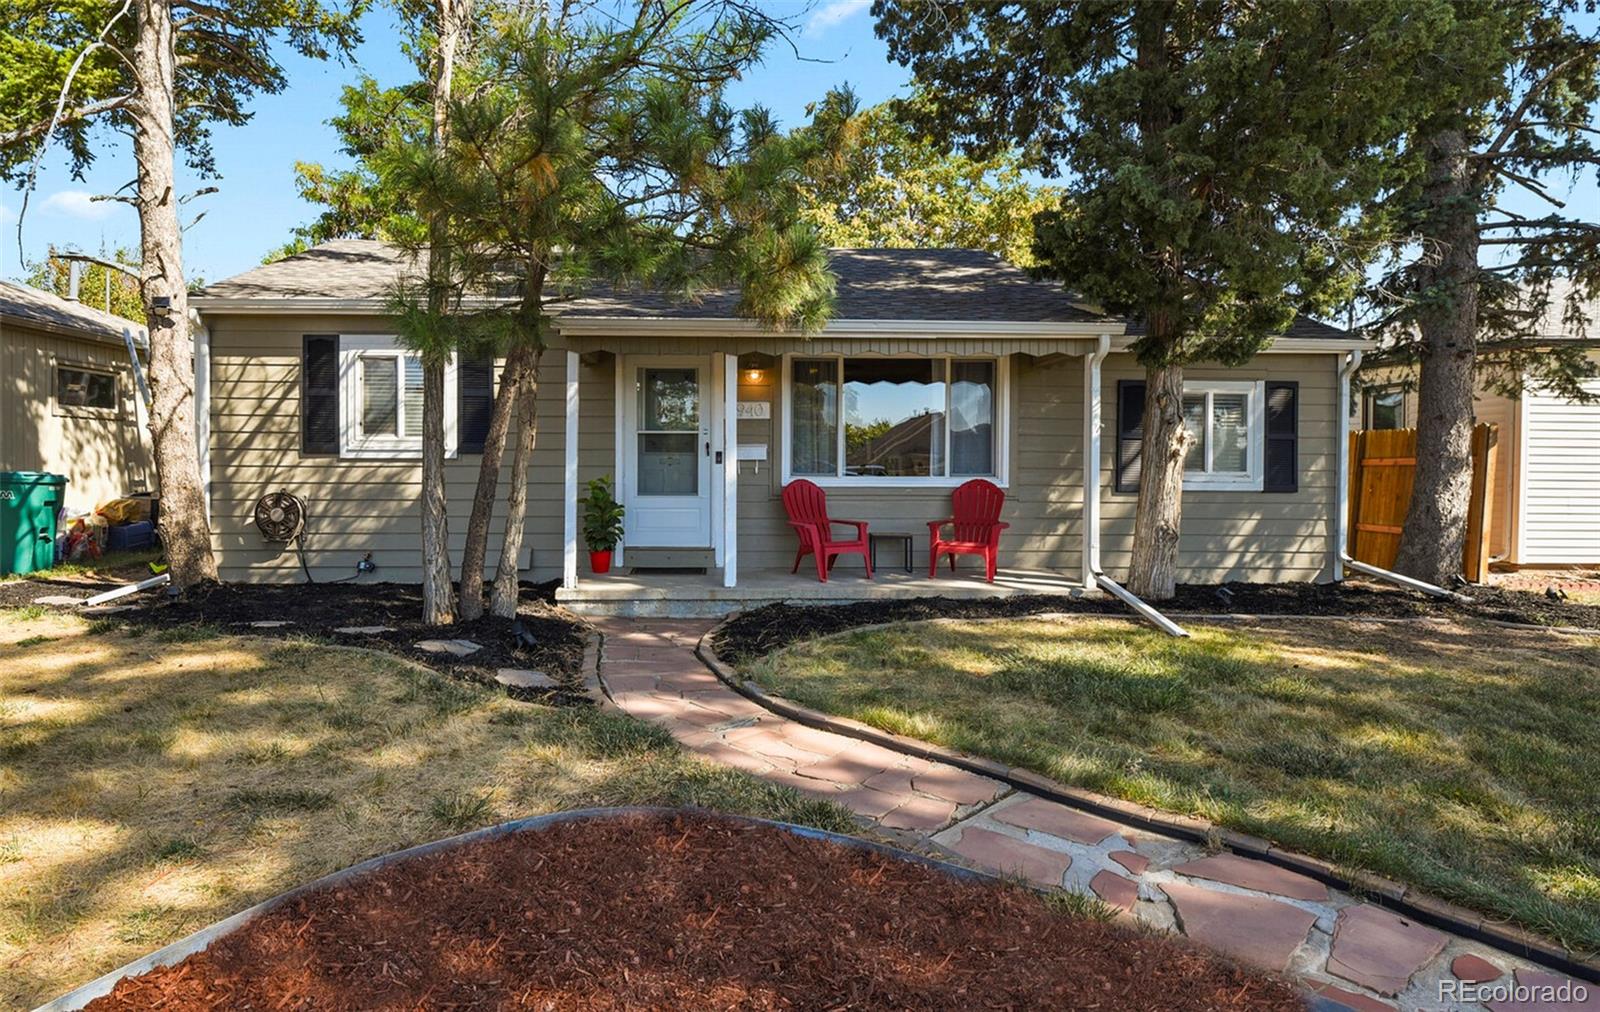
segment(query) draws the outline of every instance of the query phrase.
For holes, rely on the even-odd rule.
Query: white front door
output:
[[[624,430],[625,484],[625,546],[711,548],[711,451],[710,372],[708,360],[696,357],[628,358],[623,361]]]

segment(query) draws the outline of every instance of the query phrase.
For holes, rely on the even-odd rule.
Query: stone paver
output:
[[[1582,984],[1565,976],[1543,971],[1520,968],[1515,973],[1515,985],[1528,990],[1525,994],[1508,996],[1505,1000],[1494,1000],[1487,1002],[1487,1007],[1496,1012],[1600,1012],[1600,984]]]
[[[481,650],[481,646],[469,640],[461,639],[439,640],[423,640],[414,645],[425,652],[437,654],[447,654],[457,657],[464,657]]]
[[[918,773],[914,776],[914,785],[918,791],[965,805],[976,804],[993,800],[1003,789],[1003,785],[992,779],[947,766],[936,766],[926,772]]]
[[[85,598],[76,597],[65,595],[47,595],[34,598],[32,603],[38,605],[74,607],[82,603]]]
[[[1002,811],[996,813],[995,818],[1005,823],[1086,844],[1097,844],[1122,831],[1123,827],[1097,816],[1075,810],[1042,798],[1030,798],[1023,802],[1008,806]]]
[[[248,623],[251,628],[268,629],[284,627],[295,624],[291,621],[283,620],[262,620]]]
[[[1130,912],[1134,910],[1138,897],[1138,886],[1134,881],[1106,870],[1102,870],[1094,875],[1089,884],[1097,896],[1107,903]]]
[[[1328,967],[1330,973],[1391,997],[1405,989],[1412,976],[1442,951],[1447,939],[1443,933],[1369,904],[1359,904],[1341,910],[1334,932]]]
[[[1495,980],[1504,975],[1505,971],[1493,963],[1476,955],[1466,954],[1455,958],[1451,963],[1450,970],[1451,974],[1460,980],[1472,982],[1483,982]]]
[[[1059,886],[1063,876],[1072,864],[1071,856],[1019,840],[991,830],[974,827],[964,829],[957,840],[951,844],[951,849],[982,866],[1005,873],[1018,873],[1037,883]]]
[[[1368,996],[1349,991],[1332,984],[1325,984],[1312,991],[1318,996],[1334,1003],[1339,1007],[1354,1012],[1393,1012],[1393,1005]]]
[[[1328,888],[1312,879],[1262,861],[1247,859],[1231,853],[1221,853],[1172,868],[1178,874],[1220,882],[1243,888],[1309,901],[1325,901],[1328,897]]]
[[[1285,971],[1295,950],[1305,941],[1317,915],[1292,905],[1267,898],[1222,892],[1202,887],[1168,882],[1162,888],[1174,904],[1181,927],[1192,938],[1244,961],[1278,972]]]
[[[1210,855],[1194,843],[1120,823],[1025,792],[1016,793],[991,778],[781,717],[728,688],[694,656],[694,646],[715,620],[602,619],[601,677],[614,703],[624,711],[665,728],[686,747],[707,759],[845,806],[870,825],[922,840],[988,870],[1023,874],[1036,883],[1092,894],[1156,931],[1182,931],[1199,942],[1268,969],[1290,972],[1327,1004],[1366,1012],[1396,1007],[1411,1012],[1441,1007],[1435,984],[1470,980],[1467,974],[1495,974],[1491,988],[1515,983],[1558,985],[1565,979],[1533,967],[1528,961],[1466,939],[1456,939],[1416,924],[1275,865],[1227,853]],[[1473,1001],[1450,1006],[1480,1012],[1549,1006]],[[1600,1012],[1600,985],[1590,985],[1591,1004],[1571,1003],[1563,1009]],[[1395,1006],[1372,996],[1376,993],[1394,997]]]
[[[336,627],[333,631],[338,634],[353,635],[377,635],[394,631],[396,628],[383,625],[371,625],[367,626],[354,626]]]
[[[1136,876],[1143,874],[1150,866],[1150,859],[1134,851],[1114,851],[1108,856]]]
[[[545,672],[529,669],[499,668],[494,679],[499,683],[509,687],[527,689],[544,689],[555,688],[558,684],[556,680]]]

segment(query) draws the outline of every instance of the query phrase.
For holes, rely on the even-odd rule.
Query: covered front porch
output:
[[[742,569],[736,586],[727,586],[722,571],[712,568],[697,572],[621,568],[605,575],[581,574],[574,585],[557,588],[557,601],[578,614],[667,617],[711,617],[781,602],[821,605],[928,597],[979,599],[1031,595],[1077,596],[1083,593],[1082,579],[1076,574],[1001,567],[993,584],[984,581],[982,567],[968,558],[954,574],[942,567],[938,577],[929,579],[924,568],[910,573],[896,566],[880,566],[869,582],[860,567],[842,562],[825,584],[817,580],[808,560],[799,573],[791,574],[787,568]]]

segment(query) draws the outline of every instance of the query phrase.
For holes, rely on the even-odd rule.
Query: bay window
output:
[[[939,357],[896,357],[798,356],[789,360],[786,388],[786,476],[831,479],[851,484],[952,483],[971,477],[1001,477],[1002,371],[998,360]]]

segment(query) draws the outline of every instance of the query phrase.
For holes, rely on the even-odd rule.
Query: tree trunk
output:
[[[1175,596],[1184,465],[1189,439],[1183,420],[1182,336],[1178,323],[1182,304],[1183,250],[1168,245],[1157,249],[1152,265],[1161,287],[1144,312],[1148,328],[1140,355],[1146,366],[1145,406],[1142,420],[1141,471],[1128,589],[1144,599],[1163,600]],[[1148,2],[1135,6],[1136,63],[1143,74],[1154,82],[1139,100],[1138,121],[1140,140],[1157,165],[1165,166],[1161,186],[1177,195],[1185,187],[1170,158],[1168,133],[1181,113],[1164,93],[1164,79],[1172,61],[1169,49],[1173,4]]]
[[[421,534],[423,561],[423,620],[430,625],[451,624],[455,618],[455,604],[448,547],[448,521],[445,489],[444,396],[447,354],[435,348],[423,356],[423,451],[421,485]],[[459,0],[439,0],[432,103],[432,141],[435,151],[443,151],[449,140],[449,108],[455,58],[468,4]],[[447,298],[451,282],[448,222],[443,208],[432,208],[429,214],[428,299],[429,314],[439,319],[449,310]]]
[[[1181,514],[1181,500],[1185,458],[1191,441],[1183,418],[1183,370],[1181,365],[1147,366],[1140,479],[1128,589],[1141,598],[1160,600],[1172,598],[1175,593]]]
[[[193,343],[190,332],[175,179],[175,56],[172,14],[168,0],[139,0],[137,38],[133,58],[137,97],[128,108],[133,122],[142,259],[140,289],[147,320],[149,343],[149,383],[153,402],[149,420],[161,505],[159,524],[173,586],[181,590],[202,581],[216,581],[217,569],[211,546],[196,439]],[[170,301],[164,314],[156,312],[153,301],[163,296]]]
[[[508,494],[504,538],[493,587],[490,609],[495,616],[515,617],[519,596],[519,572],[518,565],[527,505],[527,475],[537,437],[537,395],[542,352],[542,342],[534,351],[531,364],[522,374],[521,386],[517,393],[517,439],[512,463],[511,482]]]
[[[484,609],[484,573],[490,522],[496,497],[498,480],[513,413],[516,409],[522,374],[530,357],[527,348],[519,342],[509,350],[493,405],[489,428],[485,438],[472,509],[467,528],[459,586],[459,614],[467,622],[482,616]]]
[[[1422,347],[1419,381],[1415,480],[1394,568],[1401,573],[1443,586],[1461,574],[1472,480],[1471,448],[1479,275],[1476,190],[1468,160],[1465,137],[1460,130],[1446,130],[1432,138],[1429,145],[1429,177],[1423,200],[1434,210],[1423,226],[1426,256],[1431,249],[1437,259],[1423,270],[1421,282],[1426,298],[1418,318]]]

